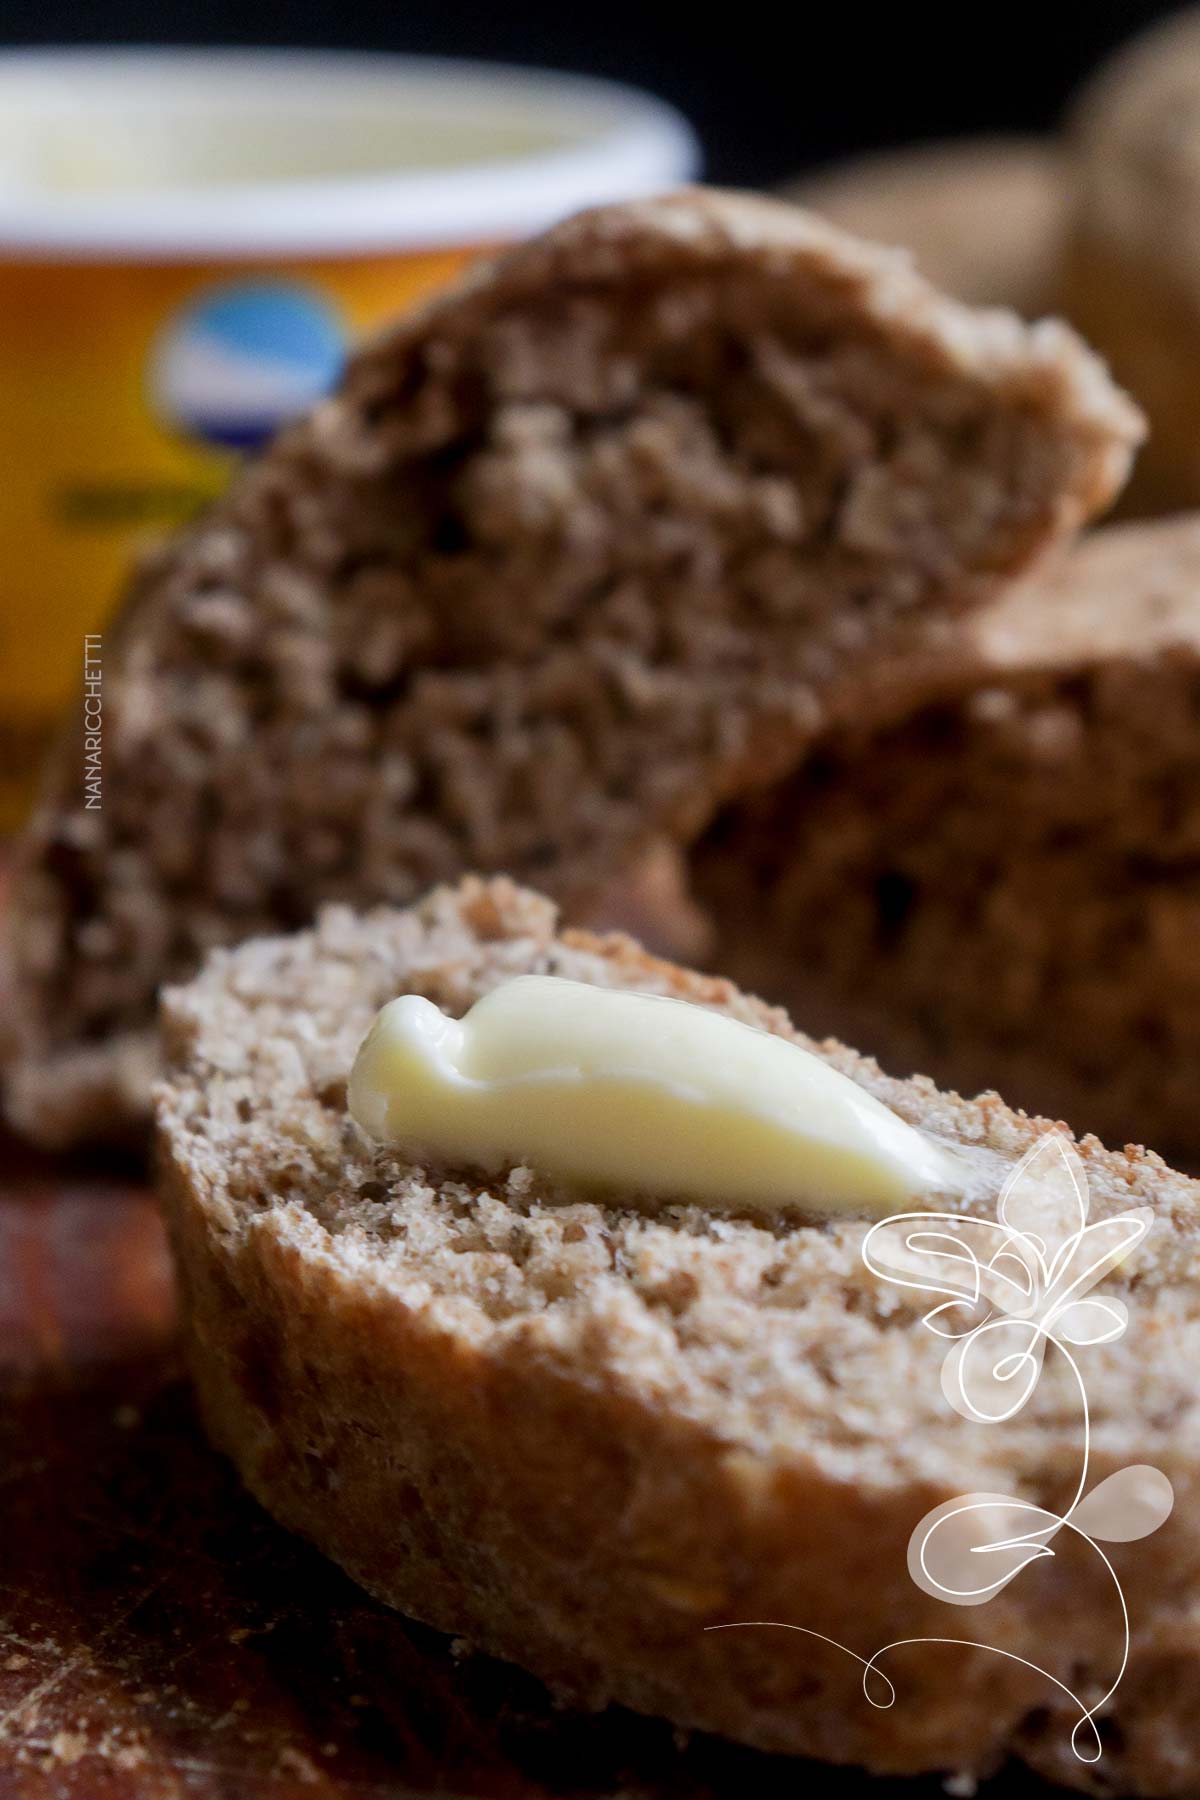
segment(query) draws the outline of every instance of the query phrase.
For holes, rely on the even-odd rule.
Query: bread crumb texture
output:
[[[1200,961],[1200,519],[1188,516],[1104,529],[979,611],[953,635],[947,655],[889,669],[887,690],[864,696],[789,780],[726,804],[690,851],[687,877],[705,960],[784,1004],[815,1033],[831,1032],[871,1052],[896,1074],[919,1070],[965,1093],[995,1086],[1020,1105],[1058,1112],[1111,1143],[1148,1142],[1200,1167]]]
[[[226,499],[149,564],[105,647],[105,807],[85,811],[69,744],[22,847],[11,912],[8,1113],[21,1130],[56,1143],[138,1121],[156,987],[189,976],[211,946],[309,922],[323,902],[403,903],[470,868],[506,870],[572,899],[620,876],[653,838],[690,839],[723,797],[794,763],[823,721],[832,689],[902,630],[969,605],[1107,503],[1123,480],[1141,424],[1099,364],[1065,327],[965,308],[936,294],[906,263],[777,202],[699,192],[584,214],[473,275],[354,358],[343,388],[239,475]]]
[[[1093,1219],[1148,1204],[1156,1215],[1149,1239],[1104,1284],[1131,1313],[1124,1337],[1085,1350],[1094,1482],[1132,1462],[1152,1462],[1175,1484],[1175,1514],[1151,1539],[1110,1549],[1130,1604],[1130,1669],[1100,1724],[1106,1753],[1095,1768],[1076,1761],[1068,1744],[1077,1715],[1044,1675],[970,1643],[999,1645],[1098,1701],[1120,1665],[1121,1612],[1108,1570],[1082,1542],[1063,1543],[981,1609],[950,1608],[925,1596],[907,1575],[907,1538],[929,1508],[969,1489],[1006,1493],[1061,1510],[1072,1500],[1084,1448],[1079,1392],[1066,1359],[1052,1348],[1032,1400],[1009,1424],[977,1426],[951,1412],[939,1385],[946,1343],[920,1324],[934,1298],[879,1281],[861,1261],[867,1219],[716,1217],[699,1208],[553,1190],[528,1167],[488,1182],[369,1143],[345,1114],[345,1075],[378,1006],[399,992],[420,992],[454,1014],[511,975],[538,972],[674,995],[806,1043],[917,1126],[969,1147],[979,1183],[957,1206],[991,1219],[1005,1173],[1045,1127],[988,1096],[968,1103],[919,1079],[900,1083],[838,1043],[809,1044],[785,1017],[731,986],[648,957],[629,937],[557,931],[553,906],[507,880],[470,878],[406,911],[326,909],[313,930],[217,952],[197,979],[164,998],[168,1073],[157,1098],[161,1175],[184,1297],[189,1354],[209,1428],[261,1500],[383,1599],[484,1649],[523,1663],[577,1703],[618,1701],[761,1746],[894,1771],[986,1772],[1014,1753],[1057,1781],[1134,1794],[1194,1793],[1200,1773],[1200,1660],[1194,1614],[1200,1448],[1200,1302],[1195,1275],[1197,1186],[1143,1150],[1114,1154],[1084,1140]],[[703,1629],[742,1620],[775,1620],[832,1637],[864,1657],[900,1638],[957,1637],[969,1647],[905,1646],[885,1659],[897,1703],[873,1709],[851,1656],[798,1631]]]

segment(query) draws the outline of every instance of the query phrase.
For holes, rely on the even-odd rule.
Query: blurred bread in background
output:
[[[797,179],[783,191],[845,229],[908,249],[927,278],[970,303],[1007,306],[1028,318],[1060,313],[1093,344],[1148,415],[1150,434],[1120,508],[1127,515],[1155,516],[1200,505],[1200,7],[1190,7],[1122,45],[1087,82],[1068,114],[1061,139],[1000,136],[905,147],[853,159]]]
[[[1119,50],[1086,87],[1070,120],[1072,206],[1063,265],[1061,304],[1135,394],[1149,415],[1152,433],[1139,461],[1130,498],[1141,510],[1156,511],[1200,502],[1200,9],[1191,8]]]
[[[709,964],[794,1010],[811,1033],[852,1039],[897,1076],[919,1071],[965,1094],[995,1086],[1013,1102],[1096,1132],[1107,1143],[1146,1142],[1200,1164],[1200,704],[1200,514],[1106,528],[948,632],[935,656],[892,667],[848,706],[846,719],[789,782],[726,806],[690,853],[691,899],[709,916]]]
[[[1032,319],[1054,309],[1066,200],[1060,154],[1050,142],[1036,138],[998,136],[941,143],[874,154],[834,166],[792,183],[784,191],[786,197],[819,212],[839,227],[878,241],[908,248],[925,277],[967,303],[1004,305]]]

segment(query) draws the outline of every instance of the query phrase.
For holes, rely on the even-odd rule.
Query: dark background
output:
[[[357,47],[482,56],[613,75],[639,83],[674,101],[700,130],[711,180],[766,184],[850,150],[982,129],[1038,128],[1053,124],[1079,78],[1116,42],[1179,6],[1155,0],[1006,0],[984,6],[965,0],[952,7],[901,0],[775,0],[693,0],[685,8],[635,0],[292,0],[195,0],[187,5],[149,0],[0,0],[0,43],[214,42]]]

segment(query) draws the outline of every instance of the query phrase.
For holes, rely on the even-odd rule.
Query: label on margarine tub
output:
[[[405,995],[384,1005],[356,1058],[349,1084],[350,1113],[368,1135],[488,1171],[526,1163],[555,1181],[698,1203],[711,1208],[886,1213],[920,1196],[961,1192],[964,1168],[954,1150],[913,1128],[846,1076],[795,1043],[691,1002],[543,976],[522,976],[501,984],[457,1021],[420,996]]]
[[[268,265],[162,262],[6,260],[0,291],[0,577],[0,832],[19,821],[47,738],[81,687],[85,638],[102,630],[138,548],[196,512],[225,488],[239,457],[330,390],[355,337],[448,281],[474,252],[457,248]]]
[[[0,833],[18,821],[32,787],[36,754],[65,710],[102,698],[92,691],[113,674],[96,642],[141,545],[178,525],[225,488],[239,458],[329,392],[354,341],[444,286],[477,254],[526,237],[583,206],[671,190],[695,172],[698,146],[685,122],[662,102],[617,84],[496,65],[306,51],[69,49],[0,58]],[[103,704],[88,715],[89,737],[103,739]]]

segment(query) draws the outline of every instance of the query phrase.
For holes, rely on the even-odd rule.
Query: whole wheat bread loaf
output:
[[[1002,305],[1032,319],[1055,309],[1060,280],[1060,264],[1070,191],[1064,156],[1049,139],[996,135],[872,152],[830,165],[791,183],[784,191],[788,198],[817,212],[841,229],[910,251],[920,272],[945,291],[973,304]]]
[[[936,295],[899,256],[863,245],[780,203],[698,192],[585,214],[481,270],[355,358],[342,389],[244,471],[221,504],[149,566],[106,645],[102,810],[84,808],[78,746],[68,744],[21,849],[9,929],[8,1116],[48,1144],[139,1124],[146,1105],[155,989],[191,973],[208,947],[309,920],[323,901],[404,901],[469,867],[526,873],[568,900],[611,883],[653,843],[687,840],[729,794],[793,765],[824,719],[831,690],[906,625],[973,604],[1110,499],[1123,478],[1140,424],[1098,364],[1064,327],[969,311]]]
[[[1084,1428],[1069,1362],[1051,1349],[1031,1400],[1008,1424],[974,1424],[950,1410],[939,1380],[947,1343],[921,1324],[931,1296],[885,1282],[862,1259],[866,1218],[750,1218],[552,1189],[534,1168],[515,1168],[487,1183],[452,1165],[417,1164],[364,1138],[345,1110],[345,1076],[379,1004],[414,990],[456,1015],[498,982],[529,971],[668,994],[805,1043],[785,1016],[720,981],[649,958],[627,937],[557,931],[553,906],[503,879],[469,879],[407,911],[326,909],[315,929],[216,952],[197,979],[164,999],[168,1074],[157,1098],[162,1183],[182,1288],[188,1352],[208,1427],[262,1502],[388,1603],[534,1671],[567,1696],[594,1706],[612,1700],[765,1747],[892,1771],[988,1771],[1011,1753],[1053,1778],[1111,1793],[1194,1794],[1200,1784],[1200,1473],[1198,1187],[1144,1151],[1114,1154],[1082,1142],[1094,1222],[1147,1205],[1154,1229],[1102,1288],[1129,1308],[1125,1335],[1081,1351],[1091,1412],[1091,1480],[1138,1461],[1165,1471],[1176,1491],[1172,1518],[1144,1541],[1106,1546],[1129,1605],[1129,1669],[1100,1716],[1101,1761],[1082,1763],[1069,1747],[1076,1714],[1054,1680],[1096,1705],[1120,1667],[1121,1611],[1107,1568],[1077,1540],[1062,1542],[984,1606],[967,1610],[929,1597],[909,1578],[905,1547],[918,1519],[951,1496],[978,1489],[1061,1510],[1078,1480]],[[912,1123],[965,1146],[977,1173],[965,1200],[919,1199],[994,1220],[1000,1184],[1042,1128],[992,1096],[966,1103],[920,1078],[901,1083],[832,1042],[812,1047]],[[857,1657],[908,1638],[966,1640],[899,1646],[883,1662],[896,1702],[884,1710],[864,1699]],[[707,1629],[757,1619],[802,1629]]]
[[[1152,1143],[1200,1166],[1200,515],[1154,524],[1108,528],[955,630],[951,657],[895,666],[798,774],[766,795],[725,807],[691,854],[691,939],[707,962],[791,1008],[812,1029],[858,1043],[898,1074],[920,1070],[966,1094],[994,1086],[1019,1105],[1065,1117],[1112,1143]]]
[[[1179,7],[1115,49],[1088,81],[1068,120],[1066,185],[1069,207],[1057,302],[1101,350],[1146,411],[1152,430],[1125,504],[1147,515],[1200,504],[1200,455],[1196,427],[1200,385],[1200,8]]]

